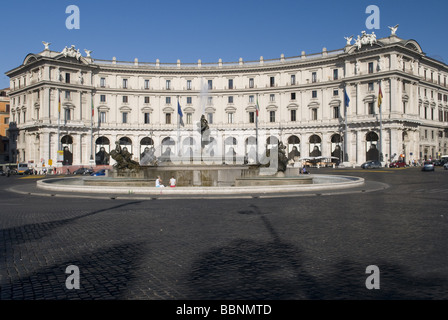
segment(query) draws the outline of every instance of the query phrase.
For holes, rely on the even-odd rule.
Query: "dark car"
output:
[[[75,175],[91,175],[94,171],[92,169],[81,167],[83,168],[79,168],[72,173]]]
[[[22,173],[25,175],[33,175],[35,173],[34,170],[35,169],[27,169]]]
[[[422,171],[434,171],[435,169],[434,163],[429,161],[426,161],[423,166],[422,169]]]
[[[98,171],[92,173],[91,176],[105,176],[106,169],[102,169]]]
[[[382,166],[380,161],[374,160],[364,162],[361,166],[361,168],[365,169],[376,168],[381,168]]]
[[[407,166],[405,162],[403,161],[392,161],[394,162],[390,163],[389,167],[392,168],[398,168],[405,167]]]
[[[0,176],[4,176],[7,174],[2,170],[0,168]]]

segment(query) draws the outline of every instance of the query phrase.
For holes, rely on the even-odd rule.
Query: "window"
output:
[[[269,114],[269,118],[270,122],[275,122],[275,111],[270,111]]]
[[[165,99],[166,101],[164,102],[168,105],[172,104],[171,103],[171,97],[166,97]]]
[[[207,113],[207,120],[209,124],[213,124],[213,113]]]
[[[187,90],[192,90],[192,81],[191,80],[187,80]]]
[[[106,95],[100,95],[100,102],[106,102]]]
[[[296,83],[296,76],[295,75],[291,75],[291,85],[295,85]]]
[[[368,91],[374,91],[374,84],[375,83],[372,82],[368,83]]]
[[[124,124],[128,123],[128,112],[123,112],[122,115],[122,123]]]
[[[145,79],[147,80],[144,80],[144,89],[149,89],[149,80]]]
[[[230,124],[234,123],[234,113],[231,112],[227,114],[228,122]]]
[[[312,108],[311,111],[311,118],[312,120],[316,120],[318,119],[317,114],[318,113],[317,108]]]
[[[100,78],[100,87],[104,88],[106,85],[106,79],[104,78]]]
[[[228,87],[229,89],[233,89],[233,79],[229,79],[228,82]]]
[[[254,123],[255,121],[255,112],[249,112],[249,123]]]
[[[369,102],[368,105],[368,114],[370,115],[374,115],[375,113],[374,104],[373,102]]]
[[[187,97],[187,104],[190,104],[188,105],[192,104],[192,97]]]
[[[193,123],[192,118],[193,118],[193,114],[191,113],[186,113],[186,124],[191,124]]]
[[[150,102],[150,97],[146,96],[144,98],[144,102],[145,104],[149,104]]]
[[[145,112],[144,115],[144,123],[146,124],[150,124],[150,114],[149,112]]]
[[[274,87],[275,85],[275,77],[270,77],[270,87]]]
[[[374,64],[373,62],[369,62],[368,67],[368,73],[373,73],[374,71]]]
[[[123,89],[127,89],[128,87],[128,79],[123,79]]]
[[[275,94],[270,94],[270,102],[275,102]]]
[[[334,69],[333,72],[333,80],[338,80],[338,69]]]
[[[297,110],[293,109],[291,110],[290,111],[290,121],[295,121],[297,120],[296,117]]]
[[[165,116],[165,123],[167,124],[171,124],[171,113],[166,113]]]
[[[99,114],[99,123],[105,123],[106,121],[106,112],[102,111],[100,111]]]
[[[254,88],[254,80],[255,79],[251,78],[249,80],[249,88]]]
[[[128,103],[128,96],[123,96],[122,99],[123,104],[124,103]]]
[[[208,80],[208,89],[211,90],[213,89],[213,84],[212,80]]]
[[[334,119],[338,119],[340,115],[340,113],[339,106],[335,106],[333,109],[333,117]]]
[[[316,83],[317,81],[317,73],[316,72],[312,72],[312,83]]]
[[[406,103],[407,102],[403,101],[403,113],[406,114]]]
[[[318,91],[314,90],[312,92],[312,98],[317,98],[317,92]]]
[[[296,93],[294,92],[292,93],[291,94],[291,100],[296,100]]]
[[[229,96],[228,98],[228,102],[229,104],[233,104],[233,96]]]
[[[212,105],[213,101],[213,97],[207,97],[207,103],[208,105]]]
[[[5,117],[4,120],[4,124],[9,124],[9,117]]]
[[[339,92],[338,89],[334,89],[333,92],[333,96],[339,96]]]
[[[171,80],[166,80],[166,90],[170,90],[171,88]]]
[[[65,121],[69,121],[71,120],[71,116],[70,109],[66,108],[64,111],[64,117]]]
[[[70,100],[70,91],[65,91],[65,99]]]
[[[65,76],[65,81],[66,83],[70,83],[70,73],[66,73]]]
[[[251,95],[249,97],[249,103],[254,103],[254,97],[255,96]]]

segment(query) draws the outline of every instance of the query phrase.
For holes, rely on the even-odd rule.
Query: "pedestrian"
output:
[[[155,184],[156,187],[163,187],[165,186],[161,183],[163,182],[161,178],[159,177],[161,176],[157,176],[157,178]]]
[[[172,188],[176,186],[176,180],[173,175],[170,180],[170,187]]]

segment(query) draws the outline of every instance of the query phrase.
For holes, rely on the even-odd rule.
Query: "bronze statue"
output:
[[[118,142],[119,141],[115,142],[116,146],[115,150],[110,151],[110,155],[116,162],[117,163],[113,166],[119,170],[127,169],[134,170],[140,168],[140,167],[139,163],[133,160],[132,159],[132,155],[131,153],[127,151],[127,147],[123,147],[123,150]]]
[[[263,163],[268,160],[265,160],[269,158],[270,158],[271,152],[276,153],[277,153],[277,171],[280,172],[285,172],[287,167],[288,162],[288,158],[286,154],[286,146],[280,141],[279,141],[277,146],[274,147],[270,149],[267,149],[264,158],[261,162]],[[270,167],[271,165],[270,161],[260,166],[264,167]]]

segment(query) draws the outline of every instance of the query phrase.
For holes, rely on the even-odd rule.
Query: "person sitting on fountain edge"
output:
[[[163,183],[162,185],[162,180],[159,175],[158,177],[157,175],[157,178],[155,184],[156,187],[164,187]]]

